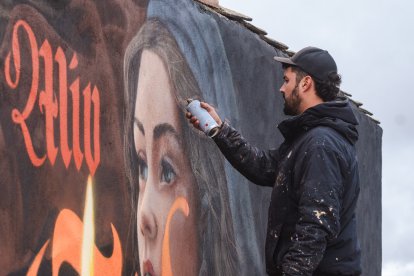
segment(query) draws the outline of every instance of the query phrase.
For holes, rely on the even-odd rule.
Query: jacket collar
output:
[[[303,133],[317,126],[327,126],[337,131],[347,139],[350,143],[354,144],[358,138],[358,133],[356,127],[358,123],[348,99],[344,98],[337,98],[336,100],[322,103],[308,109],[306,111],[299,115],[291,117],[281,122],[278,126],[279,129],[287,141],[291,141]]]

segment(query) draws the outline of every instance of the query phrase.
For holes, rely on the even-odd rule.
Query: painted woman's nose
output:
[[[157,231],[157,225],[155,221],[154,216],[151,214],[146,213],[142,212],[141,217],[140,230],[142,235],[145,237],[149,239],[155,239]]]
[[[151,204],[151,187],[148,187],[149,182],[148,184],[147,182],[147,188],[143,195],[141,204],[138,215],[140,218],[140,223],[139,227],[142,235],[146,238],[149,239],[155,239],[157,235],[158,227],[158,226],[154,212],[153,208],[153,204]]]

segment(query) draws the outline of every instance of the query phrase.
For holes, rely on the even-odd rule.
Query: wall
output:
[[[282,67],[272,61],[272,56],[287,54],[271,46],[239,23],[213,12],[204,6],[190,0],[164,1],[139,1],[125,0],[103,1],[22,1],[4,1],[0,5],[0,204],[0,274],[61,275],[85,274],[92,270],[97,275],[131,275],[142,272],[166,275],[265,275],[263,252],[270,190],[253,185],[238,173],[225,161],[212,141],[189,126],[184,117],[185,100],[190,97],[208,101],[252,143],[263,148],[276,147],[283,141],[275,125],[283,119],[283,101],[278,90],[282,81]],[[362,137],[358,143],[362,185],[358,214],[365,275],[378,275],[381,267],[381,193],[381,129],[370,119],[356,108],[361,121],[359,130]]]

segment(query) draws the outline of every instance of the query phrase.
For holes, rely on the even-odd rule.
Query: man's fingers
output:
[[[210,110],[214,109],[212,106],[205,102],[201,102],[200,105],[200,106],[208,111],[212,111]]]
[[[200,107],[205,109],[213,118],[219,125],[221,124],[221,120],[215,110],[214,107],[205,102],[200,102]],[[200,122],[196,116],[192,116],[194,115],[189,112],[186,112],[185,116],[186,116],[191,124],[196,128],[202,131],[202,130],[200,126]]]
[[[197,117],[193,116],[190,118],[190,122],[193,124],[197,121],[198,121]]]
[[[217,124],[221,125],[222,123],[222,122],[214,107],[211,105],[205,102],[201,102],[200,106],[206,110],[213,118],[217,123]]]

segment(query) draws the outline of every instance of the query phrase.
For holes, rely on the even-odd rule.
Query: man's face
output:
[[[294,116],[300,114],[299,109],[301,103],[301,99],[299,93],[299,84],[296,80],[296,73],[292,71],[292,67],[289,67],[284,70],[284,78],[283,76],[284,81],[282,87],[281,85],[280,91],[285,100],[284,107],[284,113],[287,115],[292,115]]]

